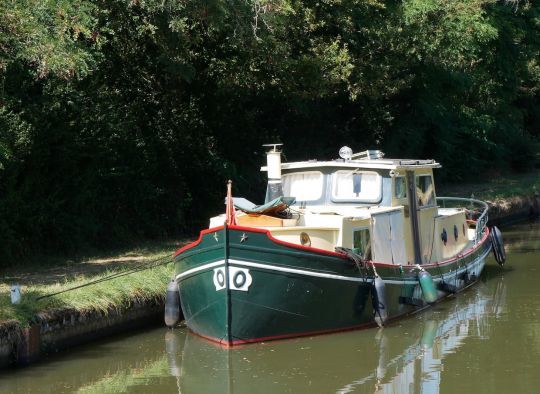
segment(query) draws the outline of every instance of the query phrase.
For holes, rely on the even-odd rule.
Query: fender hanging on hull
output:
[[[176,279],[172,279],[167,287],[167,292],[166,296],[164,320],[167,327],[172,328],[178,324],[180,320],[180,299],[179,288]]]
[[[388,318],[388,309],[386,304],[385,285],[383,280],[377,275],[375,275],[372,287],[372,300],[374,312],[374,317],[375,321],[379,327],[383,327],[386,322]]]
[[[506,255],[502,235],[501,231],[495,226],[492,226],[490,233],[490,239],[492,246],[495,259],[500,266],[503,266],[506,260]]]
[[[428,304],[434,304],[437,300],[437,291],[433,280],[431,275],[425,270],[421,268],[418,274],[418,280],[422,290],[423,295],[425,300]]]

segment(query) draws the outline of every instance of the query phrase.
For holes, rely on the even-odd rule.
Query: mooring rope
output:
[[[339,253],[344,253],[347,257],[348,259],[353,261],[355,264],[361,276],[365,283],[367,281],[366,276],[367,278],[368,271],[367,273],[366,262],[362,258],[351,250],[352,249],[341,247],[336,247],[335,250]]]
[[[160,258],[150,261],[142,263],[136,267],[128,270],[124,271],[117,272],[108,276],[91,281],[81,285],[75,286],[71,288],[60,291],[53,293],[47,294],[36,298],[36,301],[53,296],[75,290],[108,281],[115,279],[138,272],[154,268],[171,263],[170,256],[165,256]]]

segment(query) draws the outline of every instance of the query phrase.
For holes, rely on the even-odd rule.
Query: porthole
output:
[[[445,246],[446,246],[448,238],[447,237],[447,233],[445,229],[443,227],[443,230],[441,234],[441,239],[443,242]]]
[[[241,288],[246,282],[246,274],[242,271],[238,271],[235,275],[233,279],[234,284],[237,288]]]
[[[217,282],[220,286],[224,286],[225,285],[225,281],[224,274],[221,270],[217,272]]]
[[[303,231],[300,235],[300,242],[302,246],[306,246],[307,247],[311,246],[311,240],[308,234],[304,232]]]

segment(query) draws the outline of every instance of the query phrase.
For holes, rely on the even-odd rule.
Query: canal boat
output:
[[[381,151],[370,150],[354,154],[348,146],[341,148],[338,159],[321,161],[315,160],[281,163],[281,144],[267,145],[267,165],[260,169],[269,175],[265,203],[259,206],[243,198],[233,198],[229,181],[225,213],[210,219],[209,228],[201,231],[198,239],[175,252],[175,280],[178,284],[182,311],[188,328],[196,334],[227,347],[248,343],[387,325],[395,319],[418,311],[473,284],[478,280],[492,246],[497,249],[498,262],[503,263],[504,249],[500,232],[487,228],[488,207],[485,202],[468,198],[437,197],[432,171],[441,165],[434,160],[387,159]]]

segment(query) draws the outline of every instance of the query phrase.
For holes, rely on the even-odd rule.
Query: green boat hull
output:
[[[179,284],[182,309],[187,325],[194,333],[226,346],[284,338],[348,330],[376,325],[373,301],[373,267],[369,264],[362,270],[345,255],[286,243],[273,238],[267,230],[232,226],[204,230],[197,241],[179,250],[175,255],[176,278]],[[383,305],[390,320],[429,306],[423,299],[415,267],[373,263],[385,286]],[[424,269],[429,272],[437,285],[444,283],[458,290],[473,284],[482,272],[485,257],[491,248],[486,235],[476,247],[458,259],[438,264],[425,265]],[[449,294],[441,289],[438,293],[439,300]]]

